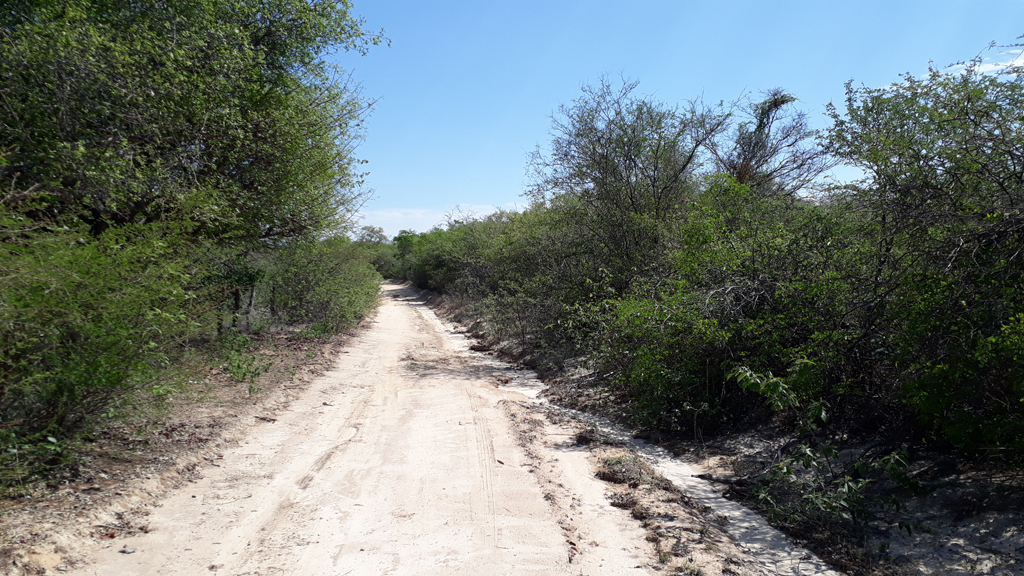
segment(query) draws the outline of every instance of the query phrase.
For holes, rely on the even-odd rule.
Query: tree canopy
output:
[[[101,419],[176,389],[170,369],[206,339],[236,325],[245,291],[250,305],[266,306],[275,321],[299,321],[334,330],[349,324],[374,303],[378,280],[365,255],[343,238],[365,194],[354,152],[369,105],[353,81],[324,58],[332,49],[363,52],[387,39],[365,30],[346,0],[140,0],[18,0],[5,3],[0,13],[0,171],[6,190],[0,197],[0,440],[6,450],[0,458],[0,481],[25,473],[4,468],[16,462],[48,465],[54,446]],[[317,289],[287,292],[287,282]],[[40,460],[24,456],[41,445]]]
[[[5,110],[0,149],[6,151],[5,175],[34,192],[39,216],[78,218],[88,224],[94,236],[117,224],[143,224],[168,218],[190,220],[198,235],[256,240],[293,236],[329,227],[340,209],[352,205],[359,180],[352,149],[366,105],[322,58],[333,45],[361,51],[382,38],[364,33],[345,3],[292,0],[221,2],[190,0],[127,3],[80,0],[57,2],[19,2],[3,13],[2,32],[7,49],[0,55],[1,103]]]
[[[891,451],[910,445],[939,446],[1013,466],[1024,453],[1024,406],[1022,233],[1024,70],[1016,66],[992,74],[975,61],[959,71],[904,78],[885,89],[848,86],[845,109],[830,108],[831,127],[823,134],[811,130],[793,95],[779,88],[744,106],[710,109],[693,102],[677,107],[636,95],[636,82],[590,86],[553,119],[549,153],[536,152],[530,165],[536,176],[530,209],[498,218],[459,223],[425,234],[402,233],[389,270],[469,304],[473,316],[489,319],[492,331],[530,349],[551,367],[585,358],[636,425],[691,433],[771,419],[771,411],[787,412],[814,453],[829,440],[867,438]],[[818,176],[839,162],[863,170],[865,179],[824,187]],[[840,465],[822,487],[855,472]]]

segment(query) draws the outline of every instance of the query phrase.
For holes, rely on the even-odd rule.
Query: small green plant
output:
[[[228,353],[241,353],[249,351],[253,345],[252,339],[246,335],[235,331],[231,331],[221,336],[218,341],[222,349]]]
[[[262,391],[262,388],[256,386],[252,384],[251,383],[248,387],[248,394],[250,397],[255,395]]]
[[[689,563],[686,563],[676,569],[676,573],[687,576],[702,576],[705,574],[701,569],[696,567]]]
[[[256,378],[265,373],[269,370],[274,362],[260,362],[259,358],[255,355],[236,353],[238,352],[229,352],[225,368],[234,380],[238,382],[255,382]]]
[[[799,359],[793,363],[786,377],[778,377],[769,372],[765,375],[756,373],[744,366],[739,366],[729,372],[728,376],[736,380],[742,388],[755,392],[764,397],[772,411],[779,412],[789,410],[796,410],[798,422],[797,429],[800,434],[813,435],[819,428],[819,424],[824,424],[828,422],[827,403],[823,401],[809,401],[803,410],[798,410],[801,406],[802,398],[798,391],[813,389],[815,363],[805,359]]]
[[[827,526],[836,519],[855,520],[864,512],[864,491],[872,476],[887,475],[912,492],[920,490],[920,483],[907,475],[907,455],[905,450],[898,450],[882,457],[855,460],[843,464],[836,447],[820,438],[821,426],[828,422],[827,405],[824,401],[811,401],[801,408],[801,398],[796,391],[813,389],[813,362],[798,359],[786,377],[758,374],[745,367],[737,367],[729,374],[744,388],[764,396],[772,411],[791,411],[795,413],[797,432],[806,440],[798,445],[792,454],[782,459],[755,490],[758,500],[774,518],[792,522],[800,519],[817,521]],[[778,497],[783,493],[789,493],[789,498]],[[910,532],[910,528],[901,523],[901,527]]]
[[[828,421],[825,402],[813,401],[801,410],[801,399],[796,391],[811,388],[814,364],[806,360],[797,360],[786,377],[758,374],[746,367],[737,367],[728,374],[744,388],[764,396],[772,411],[794,411],[797,418],[797,432],[809,441],[798,445],[794,453],[777,464],[767,479],[756,491],[759,502],[768,507],[771,514],[777,518],[816,517],[827,525],[835,518],[851,520],[862,511],[863,491],[869,480],[851,475],[839,464],[838,451],[835,447],[816,438],[821,426]],[[784,481],[792,492],[801,495],[799,505],[783,506],[773,495]]]
[[[317,322],[305,328],[298,333],[299,338],[304,339],[324,339],[334,334],[335,330],[333,330],[331,326],[324,322]]]
[[[69,458],[63,443],[53,436],[45,433],[19,438],[13,431],[7,430],[0,433],[0,487],[0,494],[11,494],[25,489],[27,484],[45,475],[50,469],[68,462]]]
[[[172,384],[156,384],[151,386],[150,391],[154,398],[164,400],[170,397],[178,388]]]
[[[251,333],[258,335],[269,329],[272,325],[269,319],[256,319],[250,321],[248,329]]]

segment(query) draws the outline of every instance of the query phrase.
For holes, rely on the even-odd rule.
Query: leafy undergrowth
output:
[[[197,478],[203,466],[216,464],[228,447],[226,437],[275,415],[298,392],[331,367],[354,332],[312,338],[296,329],[227,338],[218,357],[197,377],[190,388],[169,399],[166,411],[126,420],[114,420],[86,435],[74,449],[75,457],[46,480],[16,487],[0,503],[0,574],[38,574],[46,557],[59,556],[63,566],[73,566],[78,560],[63,544],[68,530],[81,530],[96,538],[114,540],[148,530],[145,507],[138,505],[155,499],[159,493]],[[117,506],[129,508],[98,525],[94,518]]]
[[[695,439],[692,433],[636,429],[636,436],[665,447],[684,460],[708,472],[703,476],[724,488],[723,495],[759,512],[769,523],[830,564],[852,576],[903,576],[921,574],[1014,574],[1024,570],[1024,484],[1024,470],[1007,472],[1005,464],[963,459],[948,451],[921,446],[909,447],[901,453],[906,459],[898,474],[886,474],[884,470],[863,468],[865,476],[856,478],[856,491],[837,481],[815,487],[823,476],[813,476],[814,462],[805,467],[799,437],[782,426],[771,424]],[[554,379],[545,394],[549,401],[616,419],[628,426],[628,403],[590,375]],[[892,453],[873,442],[851,442],[835,447],[833,462],[837,469],[858,455]]]
[[[827,562],[852,576],[900,576],[920,574],[1010,574],[1024,572],[1024,489],[1024,469],[1011,463],[962,458],[955,450],[930,445],[892,445],[867,438],[830,438],[831,444],[803,437],[794,428],[814,426],[813,414],[794,415],[792,410],[776,411],[767,424],[761,412],[729,428],[712,432],[698,428],[669,431],[635,426],[633,401],[624,389],[613,385],[608,376],[586,369],[586,361],[566,361],[540,374],[548,387],[541,395],[554,404],[598,415],[633,431],[635,436],[669,449],[673,454],[707,471],[725,490],[724,495],[759,512],[774,526]],[[437,312],[467,326],[467,335],[477,339],[483,349],[508,361],[536,367],[539,355],[489,335],[486,324],[443,296],[427,298]],[[601,443],[600,434],[583,429],[580,441]],[[615,475],[614,467],[605,466],[602,473]]]

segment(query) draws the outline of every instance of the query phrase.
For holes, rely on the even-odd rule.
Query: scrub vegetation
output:
[[[368,105],[350,79],[323,59],[332,48],[362,52],[387,39],[364,30],[347,3],[294,0],[181,0],[128,2],[100,0],[20,0],[6,3],[0,14],[0,419],[0,485],[17,488],[70,459],[78,437],[110,418],[133,414],[182,390],[198,365],[225,362],[241,366],[236,343],[248,331],[300,324],[313,336],[348,327],[376,303],[379,281],[367,251],[348,240],[349,220],[366,196],[353,152]],[[266,367],[248,366],[248,381]]]
[[[865,484],[881,477],[912,490],[921,488],[907,473],[907,450],[936,450],[1011,470],[1024,465],[1024,301],[1021,248],[1024,244],[1024,69],[983,72],[978,59],[951,73],[936,71],[876,89],[847,84],[845,106],[830,107],[831,127],[813,132],[795,97],[778,88],[732,106],[672,105],[639,94],[635,83],[600,82],[560,109],[553,119],[551,141],[532,156],[528,209],[451,219],[446,226],[377,243],[379,271],[441,293],[487,327],[489,335],[526,349],[541,365],[553,370],[585,360],[618,413],[640,428],[693,437],[771,423],[796,437],[762,480],[783,478],[800,485],[801,510],[824,522],[857,516]],[[863,177],[842,183],[825,177],[836,166],[858,168]],[[766,489],[759,496],[768,503],[776,492]]]
[[[295,0],[13,0],[0,11],[0,485],[18,490],[69,461],[81,436],[111,419],[136,414],[185,390],[201,366],[219,364],[253,396],[269,363],[254,353],[250,334],[287,327],[300,338],[317,338],[349,328],[376,304],[382,274],[442,293],[493,338],[509,343],[547,372],[584,364],[611,411],[655,436],[694,437],[769,424],[792,436],[767,470],[749,475],[750,495],[778,514],[823,527],[862,515],[865,486],[881,478],[914,493],[926,488],[908,471],[913,452],[932,451],[1010,471],[1024,469],[1024,67],[987,71],[979,59],[879,89],[847,84],[845,104],[829,108],[830,127],[813,131],[794,94],[775,88],[731,105],[669,104],[641,94],[636,82],[601,80],[555,113],[549,142],[531,155],[528,209],[479,217],[455,214],[443,227],[388,239],[379,228],[353,229],[352,217],[366,197],[354,151],[369,104],[349,77],[324,59],[333,50],[364,52],[387,39],[365,29],[347,1]],[[862,176],[842,182],[827,177],[835,166]]]

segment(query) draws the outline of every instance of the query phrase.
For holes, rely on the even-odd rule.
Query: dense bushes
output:
[[[347,4],[288,0],[116,2],[101,0],[22,1],[7,3],[0,18],[0,104],[5,113],[0,138],[0,175],[6,192],[0,194],[0,466],[4,480],[19,479],[60,459],[63,445],[103,416],[128,413],[137,403],[165,397],[179,381],[171,372],[198,345],[237,324],[241,309],[264,306],[264,322],[309,322],[328,332],[350,324],[374,304],[378,276],[369,267],[370,255],[340,239],[361,194],[352,149],[367,104],[323,58],[333,48],[364,50],[382,38],[364,32]]]
[[[824,436],[873,437],[892,449],[910,441],[938,443],[970,453],[1019,458],[1024,454],[1024,391],[1021,349],[1024,301],[1021,271],[1023,166],[1024,70],[983,75],[975,64],[960,73],[911,78],[885,89],[848,88],[846,112],[831,110],[833,125],[826,135],[807,130],[804,115],[788,111],[795,99],[777,89],[747,108],[748,120],[737,122],[737,112],[688,105],[684,112],[632,94],[634,84],[617,91],[604,84],[588,91],[556,120],[551,156],[533,160],[539,175],[531,208],[395,238],[392,270],[422,285],[467,299],[507,337],[566,356],[588,355],[607,382],[630,398],[629,412],[637,423],[666,429],[697,430],[769,415],[761,396],[774,392],[740,382],[773,382],[787,394],[780,410],[802,414],[790,422],[812,422]],[[865,170],[865,180],[811,191],[806,186],[838,160]]]
[[[153,228],[145,230],[120,229],[88,241],[81,231],[24,232],[3,242],[4,257],[0,262],[0,340],[4,341],[0,357],[4,385],[0,393],[0,413],[8,430],[13,428],[27,435],[44,434],[61,437],[64,430],[76,429],[82,422],[112,408],[138,386],[151,380],[154,373],[166,365],[176,341],[192,331],[197,300],[182,288],[182,278],[193,274],[195,263],[166,242],[174,233]]]
[[[315,242],[297,243],[269,254],[261,280],[255,287],[255,304],[270,313],[272,320],[284,322],[310,324],[317,330],[328,333],[336,332],[352,325],[376,304],[379,290],[380,277],[359,245],[351,243],[345,236]]]

